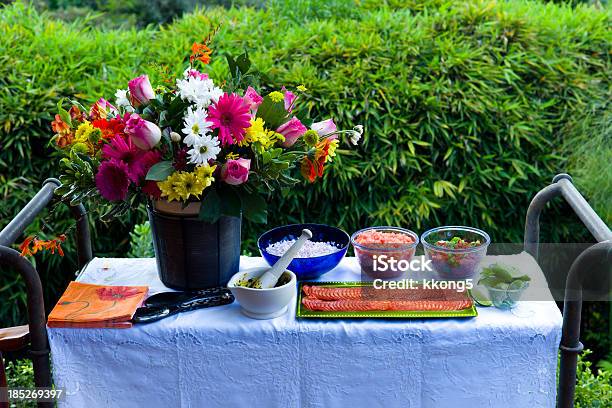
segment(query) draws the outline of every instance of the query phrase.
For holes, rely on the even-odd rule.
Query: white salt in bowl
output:
[[[306,280],[315,279],[335,268],[341,262],[347,251],[350,241],[349,235],[344,231],[338,228],[321,224],[293,224],[275,228],[266,232],[260,236],[257,243],[261,254],[268,264],[272,266],[280,259],[279,255],[269,253],[267,249],[271,246],[283,241],[296,240],[300,235],[303,229],[308,229],[312,232],[313,237],[310,241],[317,243],[329,243],[336,248],[335,252],[325,254],[319,256],[297,257],[293,259],[287,269],[295,273],[299,280]]]
[[[261,320],[274,318],[282,315],[287,312],[288,306],[296,292],[297,276],[292,272],[287,270],[283,272],[290,275],[290,281],[281,286],[267,289],[260,289],[237,286],[236,283],[241,280],[246,280],[259,277],[266,271],[270,269],[269,267],[259,267],[237,272],[230,280],[227,286],[235,297],[241,307],[241,311],[247,316],[252,318]]]

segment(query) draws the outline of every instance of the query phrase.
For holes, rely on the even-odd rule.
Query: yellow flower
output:
[[[158,182],[158,187],[160,188],[162,197],[166,197],[168,201],[182,201],[186,202],[189,198],[194,197],[199,198],[203,191],[212,184],[214,180],[213,173],[216,169],[216,165],[211,167],[206,165],[196,167],[195,171],[191,172],[179,171],[181,172],[175,172],[164,181]]]
[[[217,165],[211,166],[207,165],[202,166],[197,166],[195,172],[202,185],[202,190],[208,188],[214,181],[213,174],[217,167]]]
[[[204,185],[204,188],[209,187],[212,182],[214,180],[213,175],[213,174],[216,169],[217,165],[212,166],[212,167],[208,165],[204,165],[196,167],[195,172],[196,175]],[[206,181],[209,179],[213,179],[208,182]]]
[[[180,172],[179,176],[177,181],[173,184],[174,190],[180,197],[183,201],[187,201],[191,196],[199,197],[205,187],[204,186],[201,179],[193,172]]]
[[[86,121],[84,121],[77,129],[75,133],[75,141],[78,142],[87,142],[91,133],[97,129],[93,127],[90,122]]]
[[[180,176],[179,171],[172,174],[165,180],[157,183],[159,188],[161,192],[161,197],[166,197],[168,201],[180,200],[180,196],[175,190],[174,185],[178,180]]]
[[[297,90],[302,91],[300,92],[304,92],[308,89],[303,85],[299,85],[298,87],[297,85]]]
[[[274,146],[277,141],[284,141],[285,139],[283,135],[271,130],[266,130],[264,126],[265,122],[261,118],[257,118],[250,121],[251,125],[246,131],[245,138],[239,145],[244,146],[250,143],[253,144],[253,148],[255,151],[262,152]]]
[[[251,119],[250,122],[251,126],[246,129],[245,137],[238,145],[245,146],[255,141],[259,141],[263,137],[265,138],[264,122],[262,118],[257,118],[255,119]]]
[[[338,139],[334,139],[329,143],[328,154],[326,158],[326,162],[331,162],[336,155],[336,150],[339,144],[339,140]]]
[[[280,102],[284,100],[284,96],[281,92],[277,91],[273,91],[268,95],[272,101],[276,103]]]
[[[285,141],[285,137],[281,134],[274,131],[268,131],[267,134],[266,146],[264,147],[267,149],[271,147],[278,141],[283,142]]]
[[[238,158],[239,158],[239,154],[230,152],[231,153],[227,153],[225,157],[229,160],[234,160]]]

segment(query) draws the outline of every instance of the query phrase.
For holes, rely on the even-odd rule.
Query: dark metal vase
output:
[[[234,217],[222,216],[215,224],[207,223],[192,215],[170,214],[160,212],[148,205],[148,213],[152,231],[154,247],[159,276],[164,285],[174,289],[183,290],[195,290],[226,285],[233,274],[239,271],[241,232],[241,217]]]

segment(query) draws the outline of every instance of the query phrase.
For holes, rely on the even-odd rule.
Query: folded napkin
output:
[[[128,328],[132,326],[131,320],[138,307],[142,304],[147,296],[148,286],[109,286],[88,284],[72,281],[68,286],[66,290],[48,317],[48,327],[104,328]]]

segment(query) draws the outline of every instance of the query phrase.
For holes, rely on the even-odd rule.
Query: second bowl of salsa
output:
[[[431,262],[434,270],[440,278],[444,279],[455,280],[472,278],[476,272],[479,264],[486,255],[487,249],[490,242],[490,238],[488,234],[482,230],[470,227],[458,226],[445,226],[432,229],[425,232],[421,237],[421,241],[424,247],[425,255]]]

